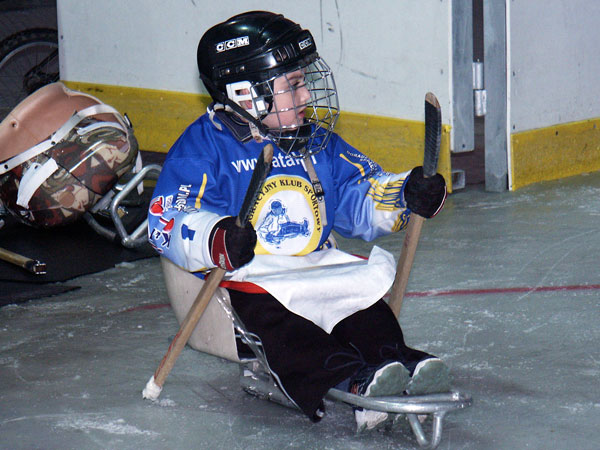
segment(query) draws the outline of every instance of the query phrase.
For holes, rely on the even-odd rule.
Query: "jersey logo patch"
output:
[[[267,179],[257,199],[256,205],[249,218],[257,232],[257,246],[255,250],[257,254],[302,255],[310,253],[318,248],[323,232],[323,228],[320,216],[318,202],[311,184],[308,180],[299,176],[285,175],[276,175]]]

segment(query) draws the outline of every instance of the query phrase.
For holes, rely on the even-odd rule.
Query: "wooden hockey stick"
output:
[[[38,275],[42,275],[46,274],[46,264],[37,260],[32,259],[0,247],[0,259],[8,262],[23,268],[33,274]]]
[[[389,305],[396,317],[398,317],[400,312],[414,258],[420,235],[422,226],[425,219],[421,216],[411,211],[410,218],[397,267],[396,273],[390,296]],[[438,160],[441,141],[441,127],[442,123],[441,114],[441,108],[437,99],[433,93],[428,92],[425,98],[425,144],[423,168],[425,177],[430,177],[435,175],[437,171]]]
[[[165,381],[173,367],[179,355],[185,346],[197,324],[226,273],[224,269],[217,267],[211,271],[206,278],[200,291],[182,323],[178,332],[173,339],[159,366],[146,385],[142,393],[145,399],[156,400],[160,394]],[[270,170],[273,154],[273,148],[271,144],[267,144],[263,149],[254,169],[243,203],[236,219],[236,225],[240,227],[245,226],[266,178]]]

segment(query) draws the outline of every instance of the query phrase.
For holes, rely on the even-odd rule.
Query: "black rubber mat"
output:
[[[56,294],[76,288],[76,286],[61,286],[57,284],[80,276],[99,272],[113,267],[117,264],[155,256],[156,252],[148,244],[132,249],[127,248],[118,243],[110,241],[98,234],[83,220],[68,226],[49,229],[36,229],[17,222],[9,217],[5,217],[6,224],[0,230],[0,247],[23,256],[46,263],[46,274],[42,275],[33,274],[15,264],[0,260],[0,305],[3,305]]]

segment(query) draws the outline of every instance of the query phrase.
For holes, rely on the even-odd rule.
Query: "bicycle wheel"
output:
[[[21,101],[33,92],[46,84],[59,80],[58,51],[58,38],[56,29],[36,28],[24,30],[9,36],[0,42],[0,120],[4,119],[9,112]]]

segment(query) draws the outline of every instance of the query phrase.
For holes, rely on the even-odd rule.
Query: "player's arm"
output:
[[[197,271],[212,267],[212,262],[208,248],[209,234],[216,223],[221,219],[220,215],[205,208],[201,208],[196,200],[207,188],[208,178],[212,176],[210,166],[199,161],[173,158],[165,161],[149,207],[148,224],[149,242],[159,253],[167,257],[176,264],[190,271]]]
[[[431,217],[442,207],[446,192],[444,180],[440,175],[424,180],[421,169],[417,168],[410,172],[395,174],[385,172],[379,165],[338,138],[335,147],[335,178],[338,184],[338,199],[336,213],[336,231],[347,237],[359,237],[368,241],[389,233],[403,229],[408,223],[411,210],[425,217]]]
[[[226,270],[232,270],[249,262],[254,255],[256,235],[252,227],[241,228],[234,226],[234,220],[227,208],[233,202],[224,200],[224,187],[220,187],[211,164],[198,158],[168,159],[163,166],[149,209],[149,241],[155,249],[178,265],[190,271],[201,271],[218,266]]]

